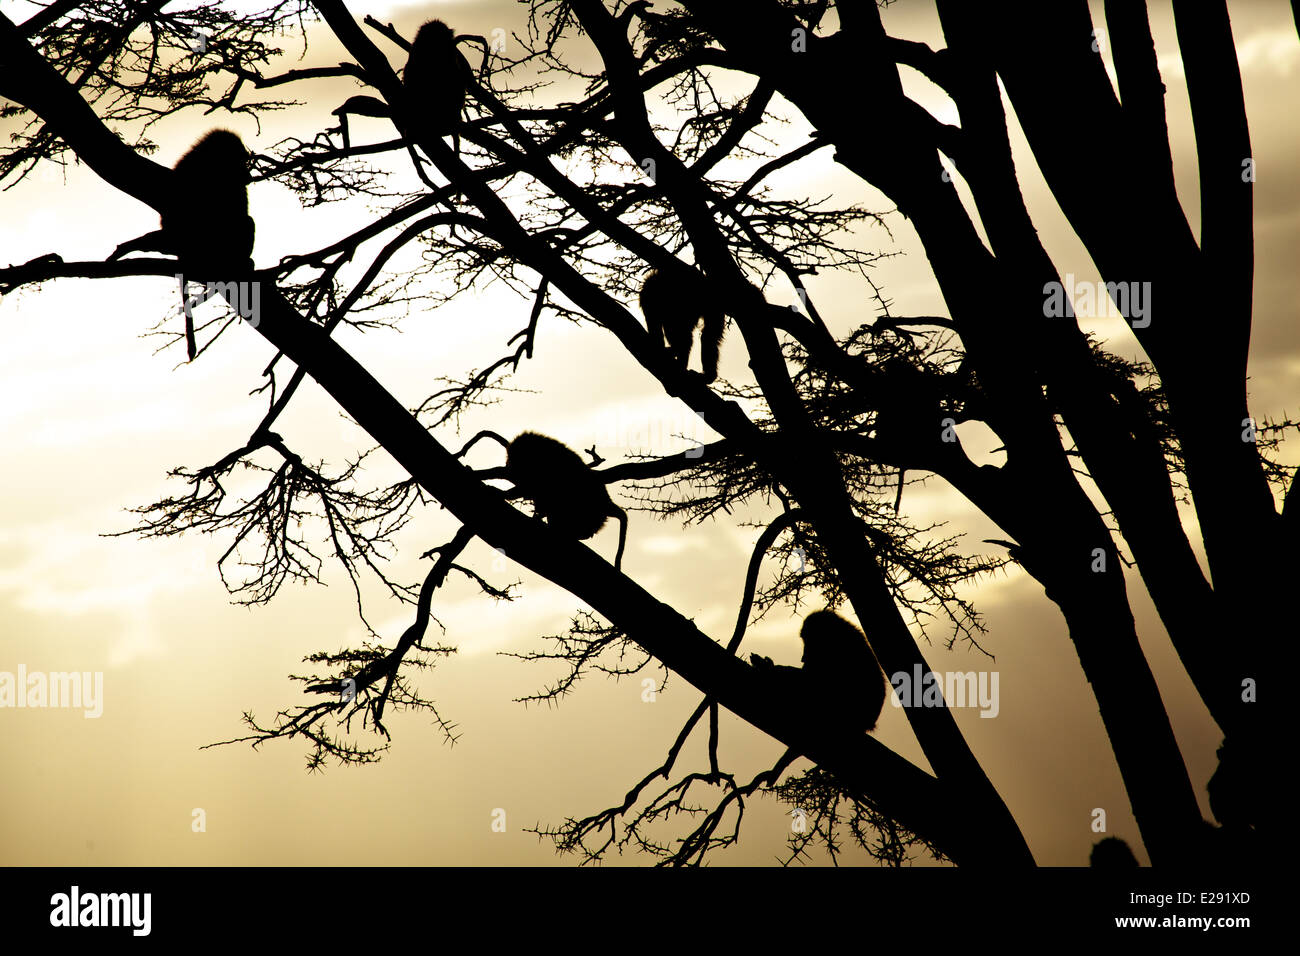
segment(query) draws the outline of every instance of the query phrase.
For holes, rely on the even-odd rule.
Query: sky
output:
[[[130,509],[183,490],[168,470],[210,463],[244,442],[265,408],[253,391],[273,350],[250,328],[235,328],[195,364],[153,332],[174,310],[175,284],[148,278],[62,281],[0,299],[0,672],[102,672],[102,715],[55,709],[0,708],[0,865],[573,864],[528,830],[611,807],[663,757],[700,694],[673,675],[651,696],[641,683],[655,668],[621,682],[592,675],[554,706],[519,703],[563,674],[562,665],[501,656],[549,649],[545,636],[564,632],[581,601],[474,543],[465,560],[498,583],[518,581],[521,600],[496,604],[457,578],[436,593],[434,612],[459,652],[417,678],[461,736],[449,747],[423,714],[391,714],[392,748],[379,764],[307,774],[301,741],[199,749],[242,734],[242,711],[266,720],[303,699],[287,675],[306,671],[305,654],[357,645],[363,635],[351,590],[337,565],[326,565],[323,586],[289,586],[267,607],[233,605],[213,566],[227,539],[107,536],[132,527]],[[984,616],[991,660],[965,647],[923,646],[936,671],[997,670],[1001,702],[995,719],[957,708],[955,718],[1043,865],[1084,864],[1096,808],[1106,810],[1109,834],[1138,837],[1099,717],[1059,614],[1034,581],[1013,567],[968,592]],[[1293,108],[1300,47],[1286,2],[1230,2],[1257,162],[1255,315],[1250,372],[1251,409],[1258,419],[1296,413],[1300,350],[1294,319],[1300,284],[1294,265],[1300,222],[1300,130]],[[600,330],[553,320],[539,331],[537,357],[510,383],[523,391],[461,421],[462,439],[487,426],[508,435],[534,427],[616,462],[633,453],[671,453],[711,433]],[[499,285],[400,317],[400,330],[340,331],[337,338],[407,405],[418,405],[441,377],[484,366],[527,321],[530,301]],[[633,578],[721,641],[730,634],[761,508],[689,528],[634,512],[624,567]],[[74,164],[0,193],[0,264],[58,249],[65,259],[105,257],[117,243],[155,227],[155,214]],[[1182,670],[1137,577],[1128,580],[1140,634],[1207,816],[1204,790],[1220,738]],[[279,184],[257,182],[250,191],[259,267],[315,247],[360,225],[376,206],[365,200],[306,210]],[[943,302],[915,235],[899,215],[857,237],[862,246],[896,254],[873,270],[900,315],[943,312]],[[370,443],[310,381],[278,428],[306,459],[339,462]],[[1190,118],[1167,4],[1150,5],[1164,79],[1179,191],[1195,229],[1197,184]],[[412,34],[422,20],[439,15],[462,33],[522,32],[526,7],[498,2],[350,6]],[[1094,279],[1096,271],[1050,195],[1013,123],[1020,179],[1037,227],[1061,272]],[[257,151],[291,135],[310,137],[354,86],[325,80],[298,92],[305,105],[253,123],[221,118]],[[913,519],[965,534],[962,550],[980,554],[994,527],[939,480],[907,490],[903,504]],[[740,845],[711,859],[717,865],[771,865],[784,853],[788,810],[769,797],[748,804]],[[888,210],[888,201],[817,154],[776,186]],[[745,780],[779,757],[781,745],[724,713],[722,757]],[[391,568],[404,581],[422,578],[421,551],[451,539],[454,523],[431,509],[403,532]],[[797,664],[797,614],[779,609],[749,629],[745,649]],[[810,289],[837,332],[868,319],[855,283],[820,278]],[[884,13],[890,33],[939,45],[938,24],[926,4],[904,0]],[[159,161],[170,162],[215,121],[189,111],[158,127]],[[367,616],[391,647],[413,611],[368,589]],[[876,737],[904,756],[925,766],[901,710],[886,705]],[[905,89],[943,120],[955,118],[950,104],[920,76],[905,70]],[[1142,356],[1124,323],[1098,319],[1094,329],[1122,356]],[[1081,149],[1117,148],[1085,117],[1062,117],[1078,127]],[[736,339],[723,347],[722,377],[742,380],[746,363]],[[341,50],[316,31],[305,65],[338,62]],[[400,474],[381,454],[367,464],[366,478],[378,485]],[[386,139],[383,120],[357,122],[353,139]],[[612,558],[613,524],[588,544]],[[29,16],[30,4],[0,0],[11,19]],[[698,733],[682,758],[697,761],[704,750]],[[807,127],[795,121],[783,134],[796,143]],[[475,451],[477,464],[492,465],[490,444]],[[638,865],[650,860],[631,854],[608,863]]]

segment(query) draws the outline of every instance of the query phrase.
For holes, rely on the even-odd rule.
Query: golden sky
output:
[[[462,736],[448,748],[425,716],[391,714],[392,750],[378,765],[306,774],[303,743],[198,748],[242,733],[239,714],[250,709],[265,721],[303,698],[286,674],[306,672],[305,654],[357,645],[362,637],[351,590],[338,566],[325,566],[326,587],[288,587],[266,608],[232,606],[213,566],[228,539],[103,537],[133,524],[126,510],[181,490],[166,471],[210,463],[244,442],[265,408],[253,390],[273,350],[250,328],[235,328],[195,364],[147,333],[174,308],[175,284],[164,279],[68,280],[4,298],[0,312],[0,670],[103,672],[103,715],[53,709],[0,709],[0,864],[122,865],[329,864],[571,864],[524,829],[609,807],[660,761],[700,695],[676,676],[648,703],[640,677],[616,682],[592,675],[554,708],[517,704],[564,673],[559,665],[525,663],[496,653],[545,649],[544,635],[564,632],[581,601],[514,565],[493,567],[493,552],[476,541],[465,560],[497,582],[521,581],[522,600],[497,605],[455,577],[435,596],[434,611],[459,653],[416,679]],[[1001,708],[994,720],[960,709],[956,719],[1044,865],[1086,862],[1093,808],[1107,809],[1110,834],[1138,836],[1099,718],[1060,616],[1033,581],[1014,568],[971,591],[985,616],[992,662],[967,649],[924,648],[937,671],[998,670]],[[1256,419],[1296,412],[1300,349],[1296,328],[1300,128],[1294,117],[1300,49],[1288,4],[1230,2],[1257,160],[1255,325],[1250,389]],[[633,452],[668,453],[710,433],[599,329],[554,321],[540,329],[536,357],[511,384],[528,392],[464,419],[461,431],[540,429],[579,449],[594,445],[612,463]],[[412,310],[398,332],[338,332],[340,340],[400,399],[413,407],[435,388],[434,378],[484,366],[527,321],[530,302],[497,285],[434,311]],[[730,635],[746,563],[763,511],[690,528],[633,514],[624,570],[719,640]],[[156,226],[154,213],[74,165],[0,193],[0,264],[58,249],[65,259],[105,257],[117,243]],[[1141,635],[1201,799],[1220,738],[1172,652],[1138,578],[1128,580]],[[251,188],[259,267],[319,246],[365,221],[365,200],[305,211],[276,183]],[[937,286],[906,220],[890,216],[894,239],[878,228],[858,237],[863,246],[906,253],[879,263],[874,273],[900,315],[943,312]],[[370,444],[309,381],[277,428],[304,458],[336,461]],[[1167,5],[1152,3],[1180,191],[1195,227],[1196,169],[1186,97]],[[440,15],[462,33],[523,32],[526,6],[496,2],[349,6],[412,33],[421,20]],[[326,81],[303,91],[305,107],[269,116],[260,131],[243,119],[226,120],[256,151],[290,135],[310,136],[353,87]],[[1096,275],[1023,147],[1019,172],[1037,226],[1062,273]],[[903,506],[920,523],[947,521],[973,554],[996,529],[940,481],[907,490]],[[784,851],[787,809],[769,798],[748,805],[741,845],[713,858],[715,864],[770,864]],[[834,167],[824,150],[776,185],[886,209],[884,197]],[[744,779],[773,762],[783,747],[725,714],[722,757]],[[408,582],[423,576],[419,552],[448,540],[455,526],[432,509],[407,528],[392,570]],[[839,332],[868,319],[860,286],[830,277],[810,289]],[[750,629],[745,648],[796,664],[798,620],[776,612]],[[937,22],[922,3],[903,0],[884,14],[891,33],[939,45]],[[171,162],[213,119],[187,113],[158,128],[162,162]],[[412,610],[369,590],[368,617],[390,645],[411,621]],[[906,757],[925,765],[901,711],[887,706],[876,736]],[[1084,150],[1117,150],[1108,132],[1062,110]],[[1141,355],[1123,322],[1098,321],[1096,328],[1122,356]],[[907,89],[944,120],[952,109],[922,78],[908,72]],[[737,337],[724,347],[722,376],[741,378],[746,364]],[[354,140],[386,138],[385,120],[357,122]],[[339,48],[321,41],[304,64],[338,62]],[[365,473],[377,485],[397,472],[379,455]],[[614,525],[588,543],[612,558]],[[10,18],[29,16],[28,4],[3,0]],[[194,809],[205,811],[206,831],[191,831]],[[506,832],[491,828],[496,809],[506,811]],[[476,450],[476,463],[492,463],[492,445]],[[796,143],[806,127],[796,121],[785,134]],[[682,756],[700,757],[702,732]]]

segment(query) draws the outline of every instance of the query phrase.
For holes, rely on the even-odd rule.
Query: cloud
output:
[[[1237,42],[1238,63],[1243,74],[1260,73],[1288,78],[1300,60],[1300,48],[1293,30],[1278,29],[1259,32]],[[1185,80],[1185,72],[1180,52],[1162,54],[1158,58],[1158,65],[1161,75],[1166,81],[1176,78],[1181,81]]]

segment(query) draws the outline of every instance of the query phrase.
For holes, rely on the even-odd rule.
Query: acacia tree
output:
[[[574,679],[595,667],[624,674],[655,660],[704,695],[664,760],[611,809],[549,830],[559,846],[595,857],[630,844],[673,862],[695,862],[736,838],[744,799],[765,786],[814,813],[810,835],[830,844],[847,800],[850,832],[882,860],[898,863],[913,845],[956,862],[1033,863],[1019,828],[944,706],[906,709],[929,772],[865,735],[838,735],[778,700],[737,653],[750,615],[814,593],[853,610],[887,674],[930,672],[912,626],[937,607],[971,640],[981,624],[954,586],[999,564],[931,539],[896,509],[905,475],[938,476],[1002,529],[1008,555],[1038,581],[1062,614],[1097,703],[1151,860],[1167,864],[1249,841],[1278,824],[1255,695],[1268,621],[1257,600],[1295,576],[1300,493],[1268,455],[1287,423],[1254,425],[1245,397],[1252,252],[1250,143],[1231,28],[1223,0],[1173,4],[1196,130],[1203,225],[1197,239],[1176,196],[1155,47],[1142,4],[1105,4],[1119,93],[1110,85],[1085,1],[1017,6],[1006,17],[960,0],[937,0],[946,46],[939,50],[886,35],[876,3],[755,0],[744,5],[682,0],[669,10],[585,0],[532,0],[512,57],[486,37],[461,36],[470,96],[455,138],[444,138],[398,77],[409,43],[392,25],[356,21],[341,2],[284,3],[258,15],[145,1],[56,3],[18,24],[0,16],[0,94],[24,123],[0,161],[6,179],[73,154],[109,184],[161,211],[170,174],[112,131],[192,106],[254,114],[289,104],[245,95],[351,76],[367,91],[336,110],[391,117],[392,139],[360,144],[336,126],[258,152],[255,172],[315,203],[379,191],[371,163],[407,164],[423,184],[361,230],[258,271],[256,329],[296,366],[285,384],[279,362],[267,370],[271,400],[245,445],[206,467],[178,472],[189,491],[142,509],[141,533],[228,532],[233,547],[259,542],[253,575],[230,583],[245,601],[269,601],[283,581],[318,575],[302,517],[324,521],[329,549],[354,578],[369,570],[416,611],[400,640],[312,658],[328,672],[299,679],[324,698],[251,728],[250,740],[305,736],[316,760],[372,761],[383,749],[356,743],[330,721],[386,735],[385,705],[434,708],[406,678],[450,648],[424,643],[435,591],[453,570],[473,577],[491,598],[510,592],[457,560],[476,537],[590,605],[559,646]],[[471,469],[452,448],[456,418],[529,360],[541,321],[589,322],[610,336],[721,437],[693,452],[599,468],[605,483],[633,483],[642,508],[691,519],[776,500],[751,559],[734,635],[719,641],[591,551],[512,505],[502,469]],[[406,295],[451,298],[490,276],[531,296],[529,322],[488,369],[454,379],[413,412],[404,407],[330,336],[339,323],[363,324]],[[1057,200],[1110,287],[1149,282],[1146,311],[1131,324],[1151,364],[1129,363],[1103,350],[1053,298],[1061,278],[1035,232],[1018,184],[999,81]],[[782,194],[766,181],[822,152],[890,200],[917,232],[947,305],[947,316],[895,316],[864,270],[874,257],[854,244],[854,228],[873,214]],[[628,306],[650,268],[691,273],[730,313],[752,377],[715,386],[676,365]],[[1132,556],[1189,677],[1226,737],[1211,799],[1223,830],[1207,826],[1136,632],[1120,551]],[[410,475],[392,486],[356,491],[356,466],[311,465],[272,427],[309,375]],[[416,587],[387,579],[376,556],[413,512],[436,502],[463,524]],[[718,707],[724,707],[789,747],[775,766],[744,782],[717,761]],[[174,275],[174,259],[66,262],[54,251],[0,272],[0,290],[67,276]],[[272,73],[279,51],[267,42],[318,17],[348,52],[345,63]],[[839,271],[858,277],[869,305],[837,334],[804,287],[807,276]],[[718,787],[714,808],[675,846],[659,845],[648,831],[702,786]],[[899,65],[915,68],[953,99],[960,124],[943,124],[903,93]],[[1125,144],[1124,151],[1079,153],[1061,113],[1089,116]],[[1001,440],[1004,464],[975,465],[954,429],[982,422]],[[410,245],[423,247],[436,287],[385,273],[391,258]],[[230,502],[221,481],[239,468],[266,471],[265,489],[250,501]],[[709,767],[680,771],[677,754],[707,717]],[[785,150],[773,130],[787,105],[812,125],[812,137]],[[756,594],[761,559],[799,548],[805,559]],[[1204,574],[1175,506],[1184,489],[1194,506],[1210,575]],[[1212,325],[1186,276],[1215,274],[1222,292]],[[553,101],[537,79],[551,72],[585,84],[578,101]],[[986,245],[940,156],[969,187]],[[870,103],[870,123],[843,105],[848,95]],[[779,784],[797,755],[815,769]],[[229,326],[208,324],[205,349]]]

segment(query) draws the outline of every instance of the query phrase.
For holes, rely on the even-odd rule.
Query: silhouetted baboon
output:
[[[413,107],[427,112],[432,126],[439,136],[452,134],[455,148],[459,152],[458,128],[465,103],[469,66],[456,47],[454,30],[440,20],[434,19],[423,24],[417,32],[403,74],[403,85]]]
[[[888,683],[866,638],[858,628],[829,609],[809,614],[800,630],[803,646],[802,668],[776,666],[770,659],[757,654],[751,655],[751,663],[773,685],[775,693],[791,698],[804,713],[815,714],[833,726],[849,732],[860,733],[874,729],[888,693]]]
[[[705,380],[711,383],[716,379],[721,340],[725,331],[725,313],[708,291],[705,283],[688,270],[670,273],[653,270],[646,277],[640,293],[640,304],[649,332],[656,344],[663,344],[665,337],[673,358],[682,369],[687,367],[697,324],[703,319],[701,338],[701,364]]]
[[[607,518],[614,517],[620,522],[619,542],[614,567],[620,569],[626,539],[627,513],[613,503],[604,484],[579,455],[557,440],[532,432],[524,432],[508,442],[495,432],[483,431],[470,440],[457,456],[462,456],[481,438],[491,438],[505,447],[507,452],[506,475],[522,495],[532,501],[537,516],[545,519],[551,527],[578,540],[590,539],[603,527]]]
[[[1139,863],[1126,842],[1120,838],[1112,836],[1101,839],[1094,845],[1090,854],[1089,866],[1094,868],[1118,870],[1139,868]]]
[[[1256,805],[1260,797],[1258,776],[1252,774],[1253,755],[1250,749],[1225,739],[1216,753],[1220,763],[1206,785],[1210,809],[1217,821],[1226,829],[1239,830],[1251,827],[1255,824]]]
[[[227,281],[250,270],[255,231],[254,223],[248,212],[249,154],[236,132],[215,128],[202,137],[176,162],[160,220],[160,229],[118,246],[109,260],[116,259],[132,251],[156,251],[174,255],[180,260],[181,272],[191,278]],[[185,305],[187,350],[192,360],[196,353],[193,326],[182,278],[181,296]]]

